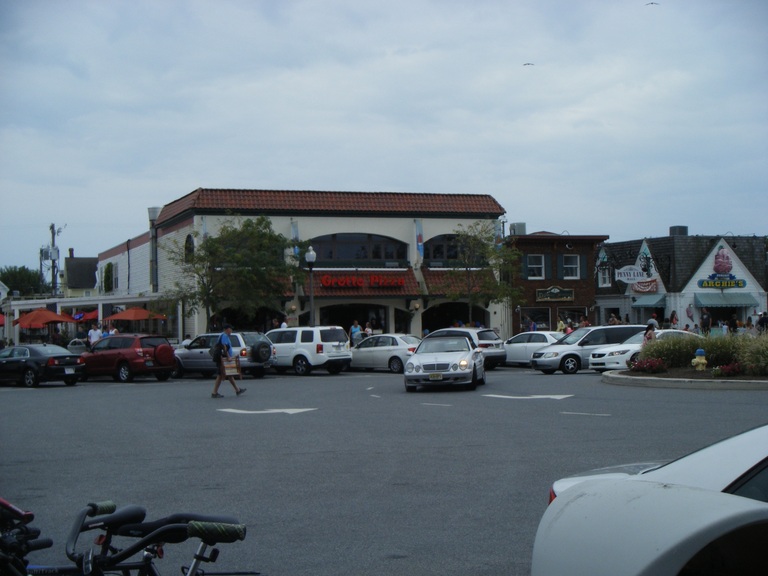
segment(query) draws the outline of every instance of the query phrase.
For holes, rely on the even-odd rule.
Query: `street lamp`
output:
[[[317,255],[310,245],[305,255],[305,259],[307,263],[310,273],[310,321],[309,323],[310,327],[314,327],[314,298],[313,275],[313,270]]]

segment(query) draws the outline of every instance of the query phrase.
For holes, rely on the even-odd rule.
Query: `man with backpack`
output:
[[[232,347],[230,337],[233,329],[230,324],[224,324],[223,331],[214,345],[213,358],[219,368],[218,373],[211,396],[213,398],[223,398],[223,395],[218,392],[222,380],[226,377],[233,387],[238,396],[246,391],[246,388],[239,388],[236,383],[233,376],[226,376],[225,368],[223,363],[224,359],[232,359]]]

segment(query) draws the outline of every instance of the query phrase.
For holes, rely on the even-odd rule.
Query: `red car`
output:
[[[165,337],[153,335],[129,335],[117,334],[103,338],[93,345],[90,351],[81,354],[86,366],[83,380],[93,376],[110,375],[118,382],[131,382],[135,376],[148,375],[153,374],[160,382],[169,379],[175,367],[175,357],[173,348]]]

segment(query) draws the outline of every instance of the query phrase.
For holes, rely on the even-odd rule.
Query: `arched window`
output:
[[[312,247],[317,254],[317,265],[348,266],[355,266],[368,265],[374,267],[404,267],[408,266],[407,257],[407,244],[392,238],[374,234],[356,233],[340,233],[317,237],[311,240]]]
[[[190,262],[194,255],[195,246],[194,245],[194,239],[191,234],[186,237],[185,244],[184,252],[185,258],[185,262]]]
[[[458,257],[458,247],[455,234],[438,235],[424,243],[424,261],[425,265],[438,268],[441,267],[452,267],[455,261]]]

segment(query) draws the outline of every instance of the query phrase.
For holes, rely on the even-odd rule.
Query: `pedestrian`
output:
[[[217,377],[215,381],[213,391],[211,395],[212,398],[223,398],[223,395],[219,394],[219,388],[222,381],[225,377],[228,379],[238,396],[246,391],[246,388],[239,388],[235,381],[233,376],[226,376],[225,372],[224,359],[232,359],[232,347],[230,338],[233,329],[230,324],[224,324],[223,331],[220,335],[215,345],[220,347],[219,362],[219,369]]]
[[[119,333],[119,331],[115,325],[113,324],[111,324],[108,333],[110,335],[115,335]]]
[[[192,339],[190,334],[185,334],[184,338],[181,343],[182,348],[183,347],[188,345],[191,343]]]
[[[768,333],[768,312],[763,311],[760,315],[756,325],[757,327],[758,334],[763,335]]]
[[[354,320],[352,326],[350,327],[348,335],[352,344],[355,345],[362,339],[362,329],[357,320]]]
[[[677,314],[675,310],[673,310],[670,315],[670,324],[672,329],[678,329],[679,327],[679,319]]]
[[[366,325],[364,330],[365,336],[366,337],[367,337],[371,336],[373,332],[372,327],[370,322],[366,322]]]
[[[283,329],[288,327],[287,323],[284,316],[283,316],[282,321],[280,325],[280,328]]]
[[[657,316],[654,312],[651,317],[648,321],[648,324],[652,324],[654,328],[654,329],[658,329],[659,325],[657,319],[656,320]]]
[[[699,325],[700,325],[701,332],[704,336],[708,336],[710,333],[712,322],[711,316],[709,313],[707,307],[702,308],[702,312]]]
[[[611,313],[610,316],[608,323],[610,325],[617,325],[620,323],[618,319],[614,313]]]
[[[88,339],[89,347],[93,348],[93,345],[97,343],[102,337],[102,331],[98,327],[97,323],[93,323],[91,329],[88,333]]]
[[[646,327],[643,339],[642,347],[646,346],[650,342],[656,339],[655,332],[655,327],[650,321]]]

